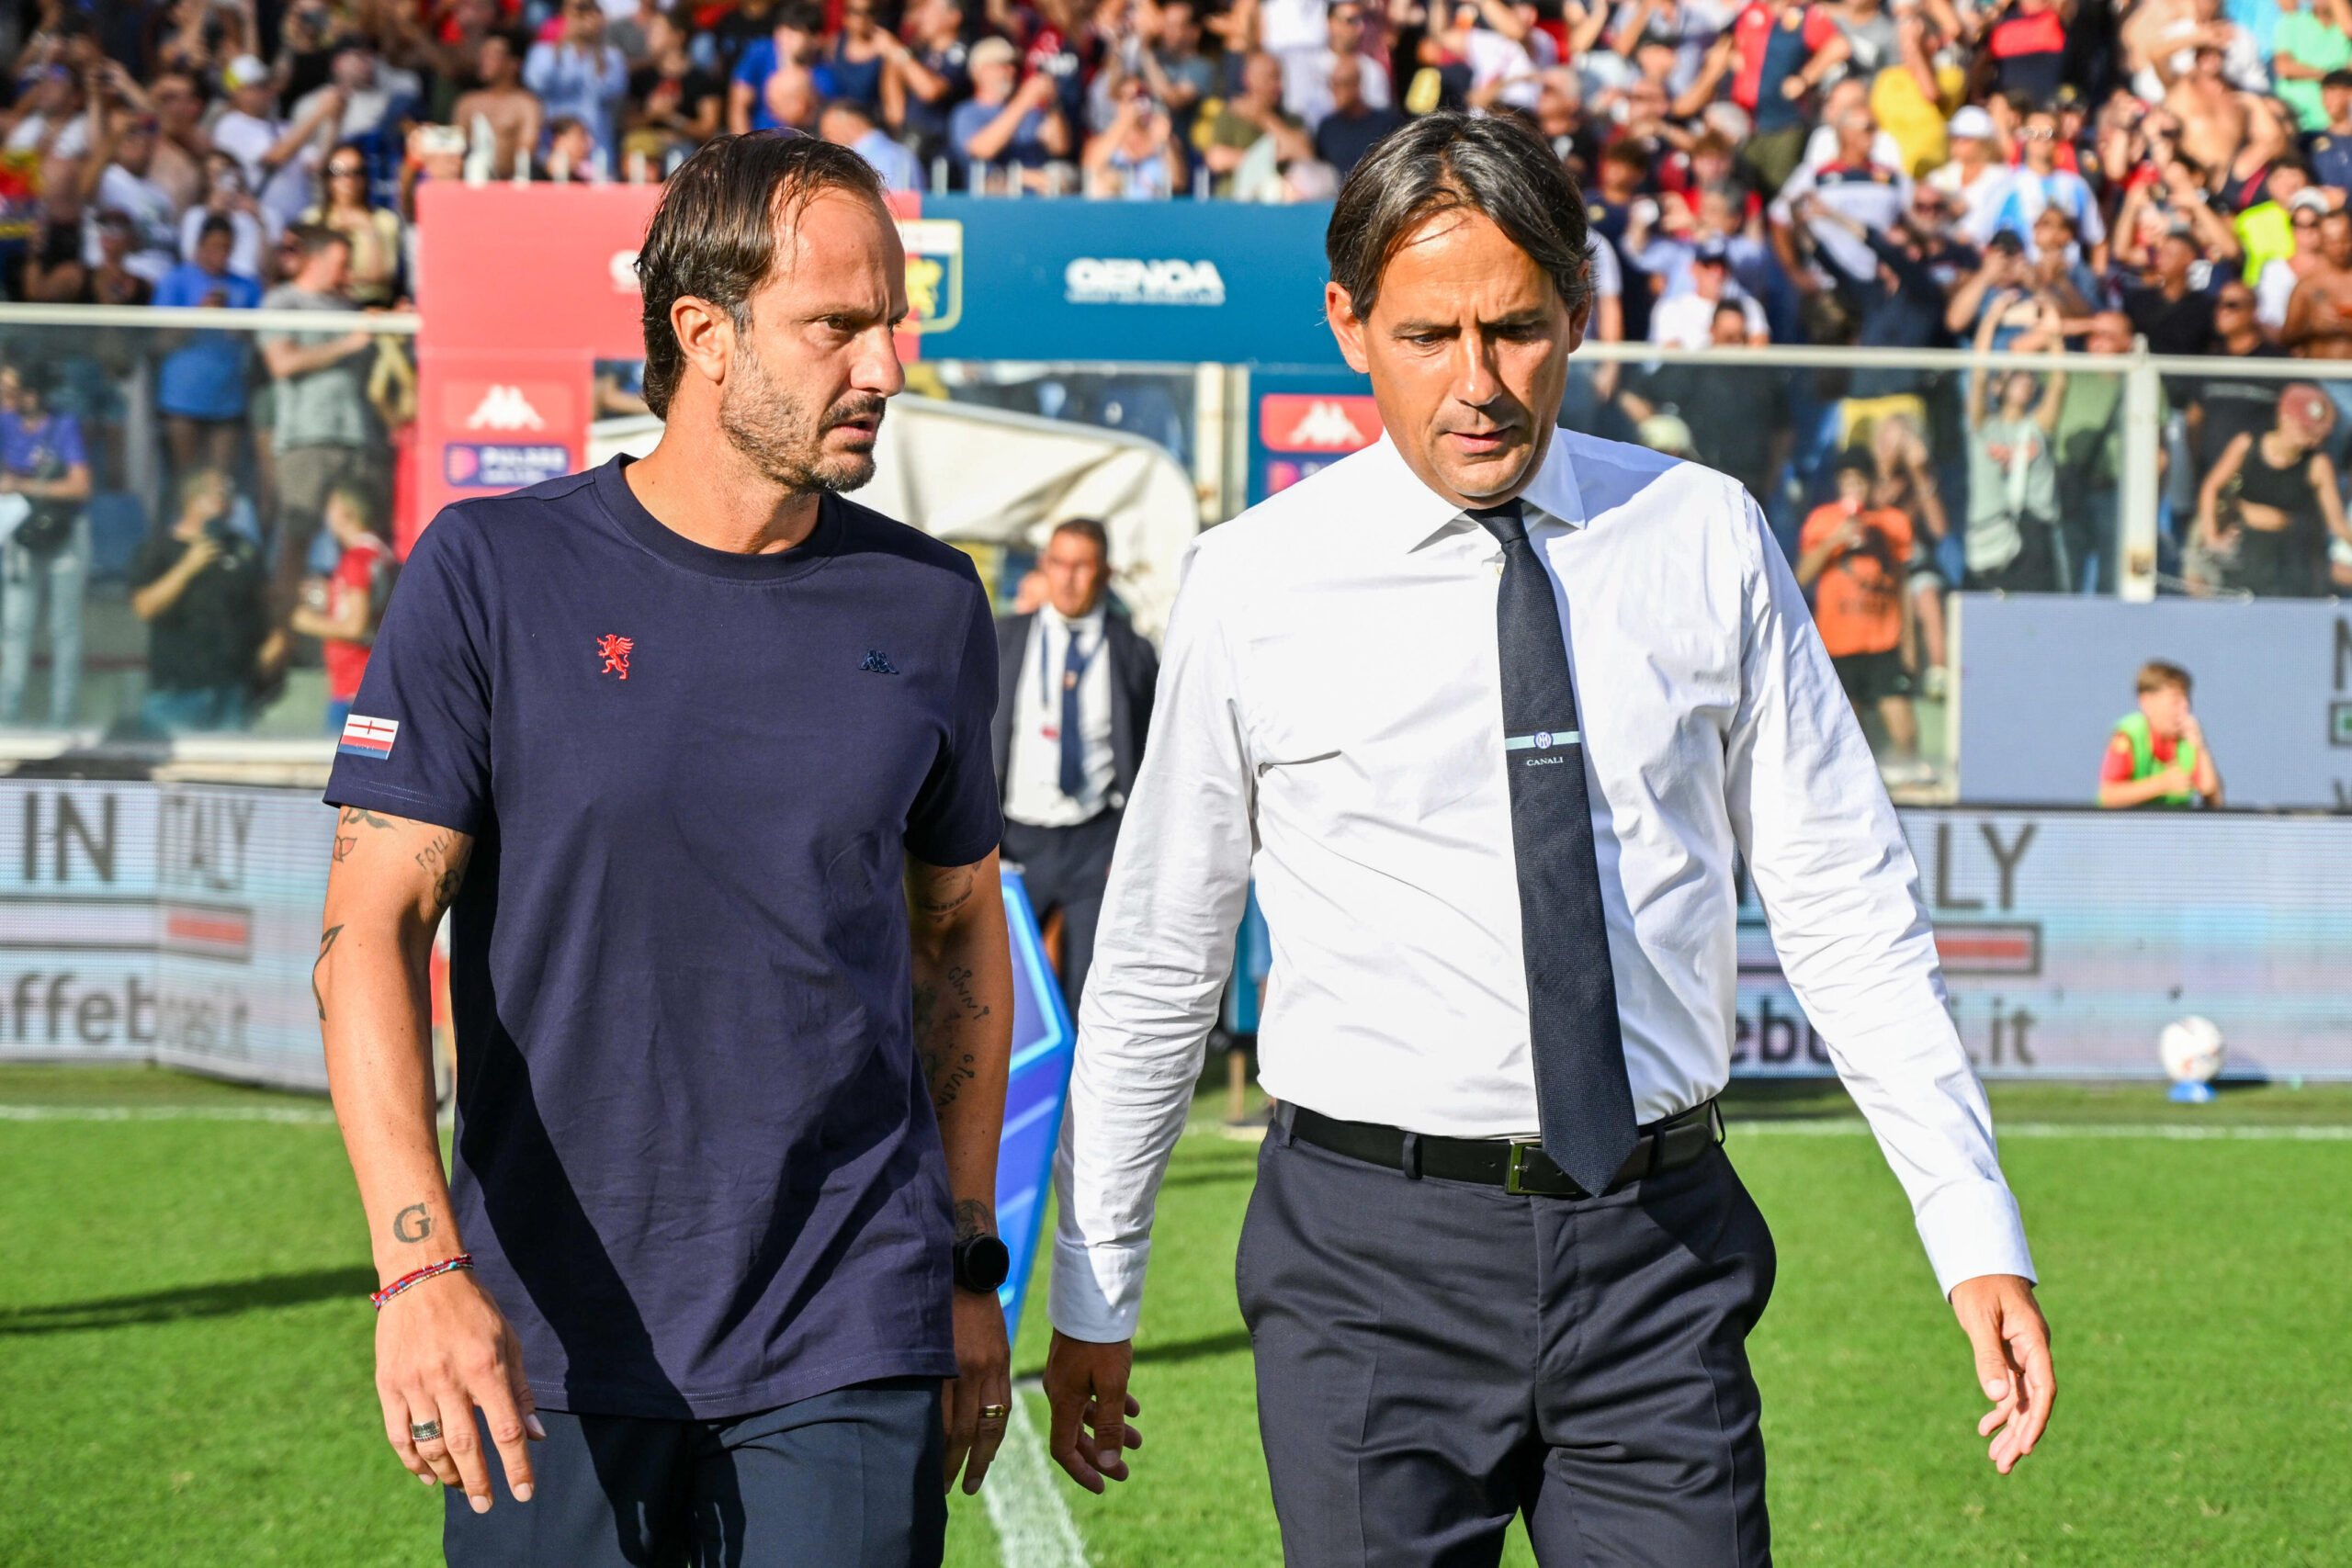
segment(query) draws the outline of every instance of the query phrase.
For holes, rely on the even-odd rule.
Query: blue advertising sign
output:
[[[1075,1032],[1055,977],[1046,962],[1040,932],[1020,872],[1007,868],[1001,873],[1003,900],[1012,943],[1014,987],[1014,1029],[997,1180],[996,1214],[999,1231],[1011,1254],[1011,1273],[999,1293],[1006,1314],[1008,1336],[1016,1337],[1036,1253],[1074,1054]]]
[[[919,217],[899,224],[909,253],[910,303],[923,358],[1121,360],[1321,365],[1340,362],[1322,313],[1329,205],[1280,207],[1183,201],[1154,203],[925,197]]]

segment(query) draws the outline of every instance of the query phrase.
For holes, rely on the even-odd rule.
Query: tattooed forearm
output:
[[[949,965],[941,976],[942,984],[917,983],[913,991],[913,1020],[915,1042],[936,1111],[944,1113],[968,1082],[978,1077],[976,1055],[963,1046],[963,1031],[991,1016],[992,1010],[979,1000],[973,987],[974,973],[967,966]]]
[[[401,1209],[394,1218],[391,1227],[391,1235],[395,1240],[404,1244],[421,1243],[432,1235],[433,1225],[428,1206],[422,1201]]]
[[[356,836],[338,836],[335,840],[333,857],[334,863],[339,863],[345,861],[357,843]]]
[[[442,831],[413,857],[417,864],[435,877],[434,893],[436,913],[447,909],[454,901],[462,886],[469,859],[471,844],[454,832]]]
[[[379,815],[361,807],[346,807],[342,809],[339,821],[342,826],[350,827],[361,825],[379,829],[395,829],[400,824],[397,819]]]
[[[976,880],[969,867],[937,872],[919,879],[913,890],[913,901],[917,912],[929,919],[937,919],[953,913],[966,904],[972,896]]]
[[[313,997],[317,1004],[319,1019],[323,1022],[327,1015],[320,981],[320,971],[345,926],[339,924],[323,931],[321,940],[319,955],[314,964],[312,981]]]
[[[968,1198],[956,1201],[954,1206],[955,1237],[959,1243],[975,1235],[998,1234],[990,1204],[980,1199]]]

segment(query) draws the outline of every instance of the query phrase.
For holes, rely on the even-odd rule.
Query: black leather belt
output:
[[[1412,1134],[1394,1126],[1338,1120],[1298,1105],[1288,1109],[1293,1137],[1346,1157],[1421,1177],[1498,1186],[1510,1193],[1580,1199],[1592,1196],[1556,1167],[1535,1143]],[[1614,1178],[1610,1190],[1653,1174],[1690,1166],[1723,1140],[1723,1122],[1714,1099],[1700,1106],[1640,1128],[1640,1140]]]

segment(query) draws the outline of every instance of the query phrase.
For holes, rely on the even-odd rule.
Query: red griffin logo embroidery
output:
[[[604,636],[597,638],[596,652],[605,660],[599,673],[612,673],[624,682],[628,678],[628,660],[634,645],[632,638],[617,636]]]

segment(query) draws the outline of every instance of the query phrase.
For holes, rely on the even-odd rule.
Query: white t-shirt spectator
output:
[[[1492,29],[1478,28],[1469,33],[1466,51],[1474,92],[1499,80],[1505,83],[1498,96],[1499,103],[1532,113],[1540,98],[1539,72],[1557,63],[1556,48],[1548,33],[1533,32],[1525,45]]]
[[[1875,163],[1855,166],[1833,162],[1815,169],[1802,168],[1786,183],[1768,211],[1775,223],[1793,223],[1795,204],[1802,196],[1812,193],[1827,208],[1875,232],[1884,233],[1911,204],[1912,181],[1895,168]],[[1819,220],[1807,225],[1816,243],[1849,275],[1865,278],[1875,276],[1878,261],[1868,245],[1839,224]]]
[[[1980,250],[1995,231],[2014,170],[1999,164],[1987,164],[1972,181],[1963,178],[1960,164],[1951,161],[1928,174],[1927,184],[1958,204],[1961,209],[1957,228]]]
[[[1835,161],[1838,150],[1838,135],[1835,127],[1825,124],[1815,127],[1806,141],[1800,166],[1817,169]],[[1874,134],[1869,153],[1872,162],[1893,169],[1904,169],[1908,162],[1899,142],[1883,128]]]
[[[244,173],[247,184],[276,230],[280,231],[299,220],[300,213],[312,203],[311,175],[318,154],[316,148],[304,148],[273,171],[265,168],[262,160],[291,127],[287,121],[257,118],[232,108],[215,121],[210,134],[214,147],[235,157]]]
[[[103,259],[96,218],[101,211],[119,210],[132,220],[137,242],[123,262],[125,270],[156,284],[180,262],[176,207],[170,196],[153,181],[134,175],[118,164],[110,164],[101,174],[94,197],[85,204],[84,215],[84,261],[95,268]]]
[[[90,123],[87,114],[82,114],[66,122],[51,149],[50,155],[59,159],[76,159],[86,153],[90,144]],[[38,149],[49,128],[49,117],[34,113],[20,120],[6,138],[5,151],[11,153],[29,152]]]
[[[1760,305],[1736,283],[1727,281],[1721,299],[1706,299],[1694,289],[1673,295],[1652,306],[1649,337],[1652,344],[1664,347],[1702,350],[1713,345],[1713,323],[1719,308],[1726,302],[1739,306],[1750,340],[1768,335],[1769,324]]]
[[[1331,72],[1340,60],[1337,51],[1327,48],[1317,51],[1302,51],[1283,57],[1284,76],[1283,107],[1304,122],[1310,132],[1333,110],[1334,103],[1329,83]],[[1391,107],[1392,92],[1387,73],[1371,56],[1360,54],[1355,57],[1360,73],[1362,97],[1369,108],[1384,109]]]
[[[234,209],[226,215],[233,230],[229,272],[259,278],[270,235],[263,222],[252,214]],[[180,259],[194,262],[196,250],[206,220],[212,215],[208,208],[193,207],[181,216],[179,230]]]

